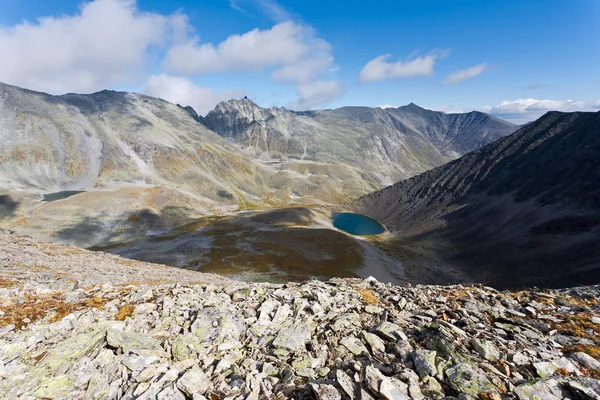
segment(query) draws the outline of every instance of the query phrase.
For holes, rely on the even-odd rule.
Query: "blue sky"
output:
[[[600,0],[377,1],[369,2],[242,0],[187,1],[127,0],[99,0],[84,2],[77,0],[0,0],[0,81],[52,93],[91,92],[105,88],[142,92],[193,106],[202,114],[226,98],[247,95],[263,106],[285,106],[296,109],[335,107],[346,105],[397,106],[413,102],[423,106],[448,112],[478,109],[518,122],[530,121],[548,110],[600,110]]]

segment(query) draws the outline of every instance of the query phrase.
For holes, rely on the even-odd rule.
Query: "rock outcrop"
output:
[[[378,220],[399,237],[404,245],[427,249],[436,253],[444,260],[462,267],[479,282],[500,286],[536,285],[557,287],[600,281],[600,121],[600,113],[569,113],[551,112],[507,137],[468,154],[457,160],[358,199],[350,206]]]
[[[395,286],[370,279],[337,279],[280,285],[229,281],[189,271],[177,271],[178,276],[166,277],[162,267],[149,264],[118,264],[122,271],[112,284],[105,282],[121,259],[100,254],[93,258],[79,257],[83,251],[63,246],[51,246],[4,232],[0,237],[0,391],[2,398],[37,399],[273,399],[478,399],[595,399],[600,397],[600,347],[600,287],[584,287],[562,290],[503,292],[485,286]],[[131,268],[144,282],[122,279]],[[13,250],[22,245],[24,256],[4,253],[5,246]],[[76,281],[71,290],[64,283]],[[85,275],[85,284],[76,283]]]

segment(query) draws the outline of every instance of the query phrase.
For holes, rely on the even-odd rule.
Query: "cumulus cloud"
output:
[[[150,48],[163,43],[170,30],[171,19],[178,16],[169,17],[139,11],[134,0],[97,0],[82,5],[77,15],[71,16],[39,18],[35,23],[26,22],[10,27],[0,27],[0,81],[37,90],[47,91],[52,93],[77,92],[88,92],[102,89],[113,84],[121,84],[129,82],[144,66],[145,59]]]
[[[529,98],[527,99],[520,99],[508,101],[504,101],[497,105],[483,107],[482,110],[496,116],[518,123],[522,123],[537,119],[548,111],[561,111],[565,112],[582,111],[600,111],[600,100],[588,102],[584,101],[562,100],[541,100]]]
[[[233,90],[227,90],[216,92],[210,88],[196,86],[190,79],[183,77],[172,76],[165,74],[151,76],[142,88],[142,92],[148,95],[161,98],[174,103],[178,103],[184,106],[192,106],[197,113],[201,115],[205,115],[219,102],[244,95],[243,91]]]
[[[300,98],[296,101],[290,104],[289,108],[297,110],[304,110],[313,108],[320,105],[329,103],[341,97],[344,93],[344,88],[338,81],[317,81],[312,83],[300,84],[296,88]]]
[[[227,71],[259,71],[270,70],[272,79],[282,82],[289,82],[295,84],[299,98],[291,104],[297,108],[313,107],[324,104],[338,97],[344,90],[340,83],[323,76],[336,70],[331,52],[331,45],[319,37],[312,27],[291,21],[277,23],[272,28],[263,30],[257,29],[241,34],[232,35],[220,43],[201,43],[199,37],[192,37],[186,41],[175,45],[169,50],[163,65],[166,70],[182,75],[212,74]],[[240,2],[235,2],[231,4],[239,7]]]
[[[367,63],[360,72],[358,78],[360,82],[368,82],[400,78],[406,78],[431,75],[433,71],[436,60],[445,56],[445,52],[435,52],[425,56],[414,57],[406,61],[388,62],[387,60],[392,56],[389,54],[378,56]]]
[[[476,65],[467,69],[457,71],[451,74],[445,79],[444,84],[456,84],[462,81],[473,78],[479,75],[485,71],[487,67],[487,63],[483,63]]]
[[[217,45],[210,43],[200,44],[197,37],[185,43],[174,46],[169,50],[164,65],[167,70],[183,74],[197,74],[227,71],[258,70],[269,67],[291,64],[299,61],[308,55],[318,53],[329,52],[331,46],[325,41],[317,37],[314,31],[311,27],[288,21],[275,25],[270,29],[262,30],[256,29],[240,35],[233,35]]]
[[[303,83],[313,80],[320,75],[332,68],[334,60],[332,56],[328,55],[320,58],[308,58],[282,67],[273,71],[272,76],[275,79],[281,81],[287,81]]]

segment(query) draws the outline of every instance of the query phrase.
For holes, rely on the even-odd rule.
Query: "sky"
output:
[[[140,92],[192,107],[203,116],[219,102],[246,95],[262,107],[280,106],[300,110],[351,105],[395,107],[413,102],[423,107],[448,112],[484,111],[516,123],[530,122],[550,110],[573,111],[600,111],[600,0],[436,0],[404,1],[250,0],[51,0],[0,0],[0,82],[54,94],[89,93],[105,89]]]

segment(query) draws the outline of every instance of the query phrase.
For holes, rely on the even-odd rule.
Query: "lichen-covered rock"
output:
[[[434,376],[437,372],[436,363],[435,365],[436,352],[422,349],[417,349],[412,354],[412,358],[416,369],[422,379],[428,376]]]
[[[194,367],[186,372],[177,382],[177,387],[183,392],[190,397],[197,393],[200,394],[204,394],[211,388],[212,384],[208,376],[197,367]]]
[[[497,393],[497,389],[491,384],[486,375],[467,364],[461,363],[453,367],[448,369],[446,373],[449,385],[458,393],[464,393],[476,397],[481,393],[489,392],[493,393]]]
[[[132,353],[140,355],[147,355],[164,356],[165,354],[160,342],[150,337],[133,332],[128,332],[112,329],[108,329],[106,337],[107,339],[108,346],[122,350],[123,353]]]
[[[296,322],[295,324],[287,328],[281,330],[273,342],[273,347],[294,351],[304,348],[306,343],[310,340],[311,336],[310,326],[303,322]]]
[[[473,339],[472,342],[473,347],[477,353],[478,353],[484,358],[489,361],[497,361],[500,357],[500,353],[498,349],[491,341],[478,339]]]
[[[68,375],[59,375],[46,380],[45,380],[40,387],[36,390],[34,394],[39,398],[44,399],[51,399],[68,398],[69,394],[74,390],[74,383],[72,377]]]

